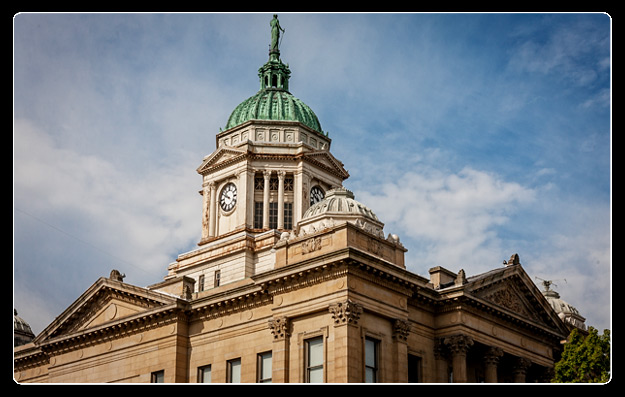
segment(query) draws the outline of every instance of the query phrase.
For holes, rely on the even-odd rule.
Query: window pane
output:
[[[255,202],[254,205],[254,228],[258,229],[262,228],[263,214],[263,202]]]
[[[376,366],[376,345],[375,341],[374,341],[370,339],[366,339],[365,342],[365,366],[375,368]]]
[[[233,360],[229,361],[229,382],[232,383],[240,383],[241,367],[241,360],[239,359],[235,359],[237,360]]]
[[[267,382],[265,383],[271,382],[272,372],[272,355],[270,351],[269,353],[265,353],[260,355],[259,362],[260,367],[259,372],[260,379],[258,380],[261,382]]]
[[[152,373],[151,380],[152,383],[164,383],[164,371],[158,371]]]
[[[368,367],[366,368],[365,369],[365,383],[375,383],[376,379],[375,378],[375,373],[373,369]]]
[[[269,205],[269,228],[272,229],[278,228],[277,227],[278,204],[277,202],[276,202],[270,202]]]
[[[199,382],[204,383],[211,383],[211,366],[207,366],[199,369]]]
[[[308,367],[312,367],[324,364],[323,363],[323,340],[320,336],[319,338],[315,338],[308,341]]]
[[[308,379],[309,383],[322,383],[323,381],[323,368],[321,367],[322,368],[317,368],[309,370],[309,375]]]

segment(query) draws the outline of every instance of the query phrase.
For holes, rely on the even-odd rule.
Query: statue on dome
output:
[[[280,31],[285,32],[285,30],[280,26],[277,14],[274,14],[272,19],[270,23],[271,29],[271,36],[270,53],[275,52],[279,52],[280,35]]]

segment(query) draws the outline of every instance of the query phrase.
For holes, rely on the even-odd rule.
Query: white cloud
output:
[[[52,219],[71,218],[77,215],[85,220],[80,224],[52,225],[127,262],[152,275],[151,282],[161,281],[156,277],[163,274],[165,268],[179,250],[187,248],[194,237],[199,238],[200,227],[198,214],[201,209],[201,202],[197,194],[199,178],[193,171],[197,163],[188,161],[164,166],[149,167],[138,173],[93,155],[85,155],[57,146],[44,131],[39,130],[26,120],[15,120],[15,164],[14,171],[15,205],[17,209],[46,221]]]
[[[445,174],[441,171],[423,168],[416,172],[408,172],[395,182],[387,183],[377,188],[369,189],[380,193],[359,192],[357,199],[371,207],[386,225],[385,230],[408,238],[417,243],[416,252],[408,253],[409,257],[419,262],[407,265],[426,269],[432,266],[439,265],[445,266],[468,265],[472,266],[472,273],[491,267],[495,264],[493,255],[499,255],[500,243],[495,228],[506,223],[509,215],[519,207],[532,202],[535,197],[535,192],[516,183],[503,181],[496,175],[466,167],[457,173]]]

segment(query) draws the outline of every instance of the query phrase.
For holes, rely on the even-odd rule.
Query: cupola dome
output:
[[[276,14],[270,24],[272,28],[272,40],[270,46],[269,61],[259,68],[258,74],[260,82],[260,90],[254,95],[240,103],[232,112],[225,127],[227,130],[251,120],[261,120],[294,121],[299,122],[318,132],[323,133],[318,119],[312,109],[289,92],[289,79],[291,73],[289,67],[280,60],[279,44],[280,40],[280,31],[285,31],[280,27]]]
[[[576,308],[565,301],[560,297],[559,293],[551,289],[550,290],[551,281],[544,281],[545,290],[542,292],[550,305],[558,315],[558,317],[566,323],[580,329],[586,330],[585,319]]]
[[[338,187],[328,191],[324,199],[313,205],[305,212],[299,224],[300,230],[309,233],[340,222],[349,222],[358,226],[370,233],[380,237],[384,238],[383,229],[384,225],[378,218],[373,211],[363,204],[354,199],[354,194],[344,187]]]
[[[14,308],[14,346],[18,346],[26,344],[32,341],[35,336],[29,324],[25,320],[20,317]]]

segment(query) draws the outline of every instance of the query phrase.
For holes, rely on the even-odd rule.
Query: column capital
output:
[[[274,340],[283,340],[290,337],[290,323],[289,319],[285,316],[273,318],[268,321],[269,327],[271,332],[274,337]]]
[[[357,325],[359,319],[363,311],[362,306],[348,299],[345,301],[332,304],[328,307],[336,326],[342,325],[346,324]]]
[[[262,170],[264,179],[268,180],[269,179],[270,179],[272,172],[271,170]]]
[[[503,351],[501,348],[497,347],[489,347],[486,351],[484,355],[484,360],[486,364],[491,365],[497,365],[500,359],[503,355]]]
[[[286,171],[282,170],[278,170],[280,171],[277,171],[277,175],[279,179],[284,179],[286,175]]]
[[[393,323],[393,339],[400,341],[406,342],[410,331],[410,324],[407,320],[397,319]]]
[[[530,367],[532,363],[531,360],[527,359],[528,358],[519,357],[516,361],[513,366],[513,373],[518,374],[524,375],[529,367]]]
[[[474,343],[473,339],[470,336],[461,334],[449,336],[444,338],[444,343],[450,350],[453,355],[466,355],[469,349]]]

